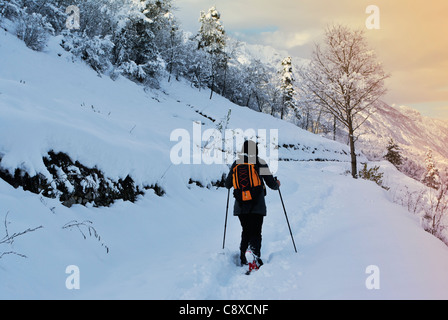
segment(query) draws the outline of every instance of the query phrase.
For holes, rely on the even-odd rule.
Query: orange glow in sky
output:
[[[199,28],[198,19],[200,11],[215,6],[221,13],[221,19],[225,29],[232,36],[248,42],[270,45],[278,49],[286,50],[293,56],[308,58],[312,52],[314,43],[321,41],[324,29],[328,24],[341,23],[351,27],[365,29],[369,44],[375,51],[379,60],[383,62],[384,70],[392,75],[387,82],[388,92],[383,100],[390,104],[406,105],[416,108],[425,115],[448,119],[448,0],[281,0],[178,0],[174,3],[179,9],[175,12],[186,31],[196,32]],[[379,8],[380,28],[371,30],[366,28],[366,21],[369,16],[365,9],[371,4]]]

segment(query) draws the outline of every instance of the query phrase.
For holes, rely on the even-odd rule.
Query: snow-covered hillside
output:
[[[69,208],[54,199],[13,187],[0,179],[0,299],[338,299],[448,299],[448,248],[440,241],[423,230],[417,218],[392,201],[389,193],[371,181],[354,180],[344,173],[350,167],[348,147],[304,131],[289,123],[235,105],[216,95],[210,101],[208,92],[197,90],[182,82],[162,83],[162,90],[147,90],[125,79],[112,80],[98,75],[82,63],[74,61],[52,40],[46,53],[38,53],[27,49],[23,43],[6,32],[0,31],[0,168],[13,174],[17,167],[31,176],[41,173],[47,180],[54,179],[43,159],[51,151],[65,153],[86,167],[98,169],[114,181],[130,176],[141,187],[158,184],[166,193],[161,197],[149,189],[134,202],[119,200],[109,207],[73,205]],[[248,277],[235,262],[241,230],[237,219],[229,213],[225,250],[221,250],[226,204],[227,190],[213,186],[228,170],[228,164],[173,164],[172,150],[180,142],[172,136],[173,132],[189,133],[191,152],[188,158],[193,163],[198,159],[194,151],[198,141],[205,148],[209,141],[204,133],[207,129],[254,132],[260,139],[266,131],[267,158],[282,184],[282,194],[299,253],[294,252],[279,196],[276,191],[268,190],[267,200],[268,214],[264,222],[262,256],[266,265]],[[409,179],[388,166],[388,181],[405,182]],[[379,289],[368,289],[372,269]],[[73,276],[79,276],[79,289],[67,289],[77,283]],[[275,169],[276,150],[281,161]],[[13,241],[2,241],[14,235]]]
[[[446,146],[448,142],[448,122],[444,120],[430,118],[422,115],[416,110],[405,106],[399,106],[393,107],[382,102],[378,107],[377,111],[366,121],[365,125],[361,128],[358,143],[359,150],[363,151],[369,159],[381,159],[387,152],[386,148],[391,138],[399,145],[402,155],[424,168],[425,164],[425,155],[428,150],[432,150],[437,167],[443,172],[448,166],[448,152]],[[418,179],[421,177],[414,177]]]

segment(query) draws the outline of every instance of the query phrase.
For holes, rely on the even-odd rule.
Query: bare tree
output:
[[[341,25],[334,25],[326,29],[323,45],[316,44],[310,64],[305,68],[299,71],[305,87],[316,99],[319,106],[332,115],[348,129],[351,158],[351,169],[353,178],[357,178],[357,167],[355,147],[356,138],[354,133],[368,118],[374,112],[376,103],[381,96],[385,94],[384,80],[390,76],[383,71],[381,64],[376,61],[376,57],[373,51],[369,49],[362,30],[353,30]]]

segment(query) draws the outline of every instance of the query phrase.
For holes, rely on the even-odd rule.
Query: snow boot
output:
[[[248,263],[249,268],[246,274],[250,274],[253,270],[258,270],[263,264],[262,260],[254,254],[251,250],[247,250],[245,254],[245,257]]]

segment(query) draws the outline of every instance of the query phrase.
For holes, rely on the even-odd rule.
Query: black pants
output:
[[[261,256],[262,227],[263,221],[264,216],[257,214],[242,214],[238,216],[242,227],[242,231],[240,248],[241,252],[241,259],[243,263],[245,260],[244,256],[247,249],[250,248],[257,257]]]

